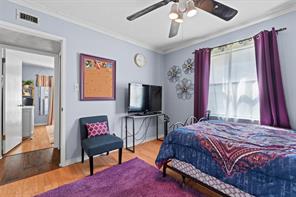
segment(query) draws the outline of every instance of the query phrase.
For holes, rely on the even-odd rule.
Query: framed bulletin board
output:
[[[116,61],[114,60],[83,54],[80,54],[80,100],[84,101],[107,100],[115,100],[116,96]]]

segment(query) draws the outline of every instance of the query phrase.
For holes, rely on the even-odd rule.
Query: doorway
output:
[[[60,98],[61,88],[61,79],[60,50],[56,50],[53,52],[48,52],[50,48],[58,49],[57,45],[48,40],[33,36],[29,36],[22,33],[9,31],[9,36],[15,35],[19,39],[11,39],[15,41],[20,39],[23,43],[5,43],[0,39],[0,49],[2,53],[2,81],[3,87],[1,94],[1,150],[2,160],[0,157],[0,185],[9,183],[24,178],[59,168],[60,160],[60,134],[61,102]],[[35,43],[34,48],[27,47],[29,42]]]
[[[45,55],[41,55],[8,48],[2,48],[5,59],[5,63],[3,67],[4,84],[3,89],[3,152],[4,156],[8,156],[50,148],[54,148],[54,136],[58,137],[58,133],[55,136],[54,132],[59,130],[54,128],[54,103],[56,102],[54,98],[55,85],[54,69],[55,65],[54,57]]]

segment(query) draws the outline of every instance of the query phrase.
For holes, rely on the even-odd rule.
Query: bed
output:
[[[211,187],[214,191],[218,191],[229,196],[288,197],[296,196],[296,132],[291,130],[282,129],[257,125],[225,122],[217,121],[207,121],[176,129],[169,133],[162,145],[156,160],[156,165],[160,168],[164,166],[164,173],[167,166],[183,175],[187,175]],[[234,192],[226,192],[230,190]]]

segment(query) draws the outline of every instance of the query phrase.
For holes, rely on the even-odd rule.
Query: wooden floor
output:
[[[13,149],[6,154],[5,156],[9,156],[17,154],[29,152],[38,150],[51,148],[53,147],[50,141],[48,130],[50,127],[49,128],[45,126],[37,126],[34,128],[34,132],[32,138],[33,139],[27,139],[23,141],[23,142]]]
[[[75,164],[62,168],[57,169],[49,172],[11,183],[6,185],[0,186],[0,196],[7,196],[11,197],[15,196],[20,197],[29,197],[55,188],[63,185],[69,183],[79,180],[89,175],[89,169],[88,160],[83,164],[79,163]],[[132,153],[128,151],[124,150],[123,153],[123,162],[131,159],[137,157],[144,160],[155,167],[154,163],[162,141],[152,141],[136,146],[136,153]],[[104,169],[117,165],[117,151],[112,153],[108,156],[101,156],[94,159],[94,171],[98,172]],[[206,188],[197,184],[192,181],[188,181],[188,185],[190,185],[194,188],[203,193],[207,196],[216,197],[220,196],[212,192]],[[168,170],[168,175],[172,176],[181,181],[181,176]]]
[[[60,158],[59,150],[53,148],[49,148],[21,154],[18,154],[6,157],[0,160],[0,185],[2,185],[33,176],[39,174],[43,173],[59,168]]]

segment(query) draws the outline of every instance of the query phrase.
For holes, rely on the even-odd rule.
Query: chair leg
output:
[[[120,165],[122,162],[122,148],[120,148],[119,151],[118,155],[119,163]]]
[[[89,158],[90,172],[91,177],[93,174],[93,156],[90,156]]]
[[[81,163],[84,163],[84,149],[82,147],[81,152]]]

